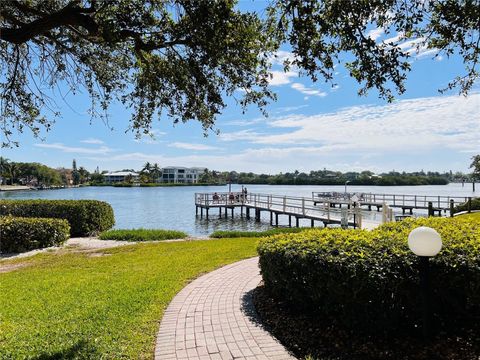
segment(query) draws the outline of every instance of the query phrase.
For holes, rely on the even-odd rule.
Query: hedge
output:
[[[71,236],[88,236],[110,229],[114,224],[114,214],[111,206],[105,202],[94,200],[0,200],[0,215],[9,215],[23,217],[30,217],[53,218],[65,219],[69,222],[71,229]]]
[[[471,206],[470,210],[480,210],[480,198],[476,197],[478,198],[472,198],[471,202]],[[461,204],[456,206],[454,209],[454,213],[456,213],[469,210],[468,209],[468,202]]]
[[[419,288],[419,259],[408,249],[407,238],[410,231],[419,226],[431,226],[441,234],[444,246],[440,254],[430,260],[431,266],[432,307],[434,327],[447,331],[480,321],[480,223],[469,219],[453,218],[425,218],[421,219],[407,219],[401,222],[385,224],[373,231],[359,230],[326,229],[305,231],[297,234],[283,234],[273,236],[261,241],[258,248],[261,270],[266,290],[274,297],[302,311],[313,311],[323,318],[346,329],[367,334],[374,332],[387,334],[416,331],[421,327],[421,312],[422,306]]]
[[[145,229],[142,228],[138,229],[121,229],[111,230],[103,232],[98,237],[103,240],[108,240],[131,241],[133,242],[138,241],[157,241],[173,239],[183,239],[189,236],[185,232],[174,230],[152,229]]]
[[[35,218],[30,218],[6,216],[0,217],[0,252],[5,253],[10,253],[21,252],[53,246],[57,246],[63,244],[69,237],[70,227],[68,221],[61,219]]]

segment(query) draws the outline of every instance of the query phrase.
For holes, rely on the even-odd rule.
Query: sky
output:
[[[109,109],[110,117],[108,126],[100,120],[92,121],[87,113],[90,102],[85,93],[67,97],[66,103],[58,99],[63,114],[48,133],[43,132],[40,138],[34,138],[27,132],[16,137],[21,147],[1,150],[1,155],[13,161],[28,162],[40,162],[52,167],[71,167],[72,159],[92,172],[98,166],[100,170],[141,169],[145,162],[157,163],[161,166],[200,166],[223,171],[231,170],[270,174],[297,170],[306,172],[325,168],[338,171],[355,171],[370,170],[375,172],[398,171],[457,171],[468,172],[472,156],[480,153],[480,84],[476,83],[468,98],[458,94],[458,89],[440,95],[438,89],[443,88],[457,75],[463,74],[464,68],[460,59],[437,54],[435,50],[415,49],[415,41],[409,41],[401,46],[412,52],[412,68],[406,83],[407,91],[390,104],[379,98],[376,90],[361,98],[357,94],[359,87],[340,63],[335,70],[334,87],[321,81],[314,83],[295,68],[285,73],[281,65],[284,58],[293,56],[284,46],[273,61],[271,86],[279,99],[267,106],[268,118],[263,117],[254,106],[244,114],[231,98],[227,101],[229,105],[217,119],[216,127],[220,130],[220,136],[212,132],[204,138],[201,126],[197,121],[174,125],[167,117],[156,121],[153,126],[153,137],[138,139],[128,131],[130,112],[120,105],[114,105]],[[378,42],[392,38],[380,29],[371,29],[369,35]],[[252,4],[245,2],[240,5],[247,8]]]

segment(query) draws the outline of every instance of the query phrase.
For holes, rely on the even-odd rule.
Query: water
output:
[[[134,187],[130,188],[100,187],[87,187],[40,191],[22,191],[0,192],[0,199],[93,199],[105,201],[111,204],[114,210],[116,222],[115,228],[153,228],[172,229],[184,231],[193,236],[206,236],[216,230],[261,230],[269,228],[269,216],[265,213],[260,224],[252,220],[241,219],[237,210],[234,219],[228,218],[219,219],[217,210],[210,210],[210,220],[201,219],[195,215],[194,194],[198,192],[223,192],[228,191],[228,186],[194,186],[190,187],[154,187],[148,188]],[[352,192],[364,192],[398,194],[452,196],[475,196],[471,184],[452,184],[447,185],[429,186],[392,186],[388,187],[370,186],[348,186],[347,191]],[[310,197],[313,191],[329,191],[344,192],[344,186],[293,186],[248,185],[248,192]],[[232,185],[232,191],[241,191],[241,185]],[[299,225],[308,226],[310,222],[306,220]]]

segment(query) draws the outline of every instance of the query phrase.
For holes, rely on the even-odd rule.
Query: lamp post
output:
[[[346,181],[345,182],[344,187],[345,185],[345,190],[344,191],[346,195],[347,193],[347,184],[351,182],[348,180]]]
[[[423,328],[422,328],[424,340],[427,341],[430,336],[430,318],[431,314],[430,305],[430,295],[429,272],[429,258],[437,255],[440,251],[442,247],[442,242],[441,237],[438,232],[431,228],[422,226],[411,231],[408,237],[408,245],[411,251],[416,255],[420,257],[420,279],[423,307]]]

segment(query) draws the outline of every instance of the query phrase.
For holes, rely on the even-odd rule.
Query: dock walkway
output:
[[[256,220],[260,222],[261,212],[270,212],[270,221],[271,225],[278,226],[279,222],[279,215],[288,216],[288,225],[292,227],[292,219],[294,222],[294,226],[299,227],[299,223],[301,219],[309,219],[312,227],[314,227],[316,222],[324,226],[331,224],[342,224],[346,226],[358,227],[362,228],[362,217],[360,208],[344,209],[333,208],[329,206],[320,206],[312,199],[303,197],[283,196],[268,194],[250,193],[246,196],[242,193],[196,193],[195,198],[196,214],[198,214],[200,209],[200,215],[203,219],[204,213],[207,219],[209,218],[209,211],[212,209],[219,209],[219,216],[222,216],[222,210],[226,218],[230,209],[233,218],[235,208],[240,210],[241,217],[245,215],[247,219],[251,217],[251,210]]]
[[[354,201],[361,206],[367,206],[369,211],[375,206],[378,212],[386,203],[391,208],[401,208],[404,215],[407,211],[412,215],[414,210],[426,210],[430,209],[434,214],[437,213],[440,217],[442,212],[444,213],[451,212],[456,205],[466,203],[472,199],[471,197],[434,196],[424,195],[387,194],[371,193],[350,193],[328,192],[312,192],[312,199],[316,204],[328,202],[333,207],[340,207],[345,206],[350,207]]]

